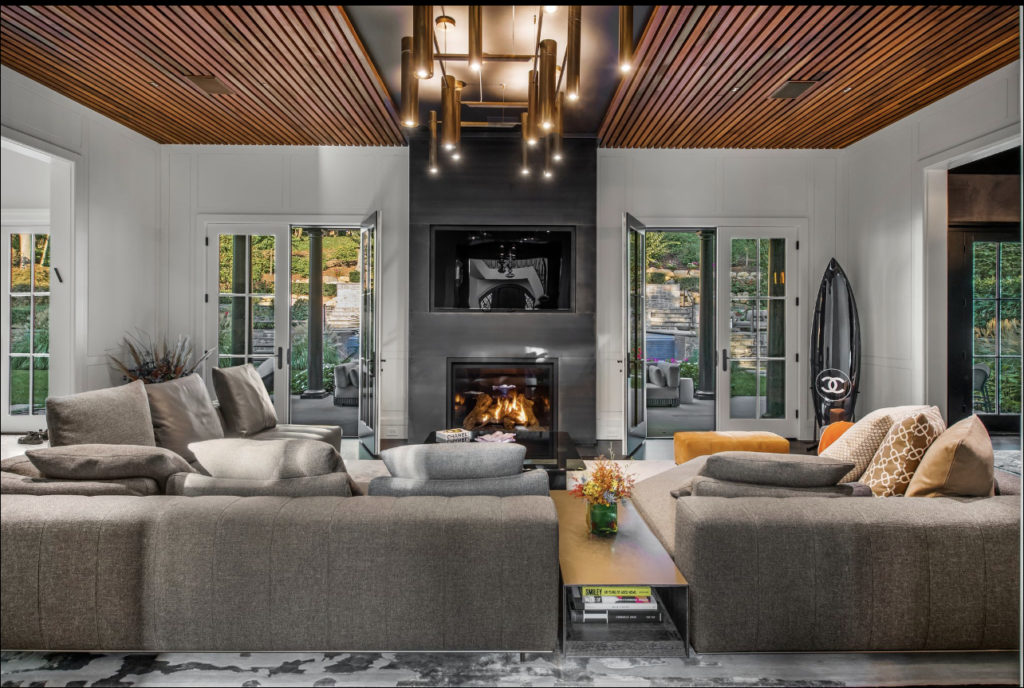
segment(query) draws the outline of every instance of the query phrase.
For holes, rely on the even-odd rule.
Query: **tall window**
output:
[[[9,410],[10,415],[41,415],[45,413],[45,401],[49,391],[50,271],[50,233],[36,230],[24,233],[13,231],[9,234],[10,257],[6,293],[9,309],[5,319],[7,347]]]
[[[1021,244],[1017,242],[993,241],[975,241],[972,248],[973,400],[973,411],[980,414],[1013,415],[1021,413]]]

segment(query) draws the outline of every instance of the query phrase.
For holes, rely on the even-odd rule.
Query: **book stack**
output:
[[[658,602],[649,586],[573,586],[571,590],[570,607],[570,614],[572,623],[661,623],[662,613]]]

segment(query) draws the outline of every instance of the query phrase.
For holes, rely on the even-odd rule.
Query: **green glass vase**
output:
[[[618,529],[617,503],[613,503],[609,505],[605,505],[590,503],[586,511],[587,524],[591,534],[602,536],[610,536],[616,534]]]

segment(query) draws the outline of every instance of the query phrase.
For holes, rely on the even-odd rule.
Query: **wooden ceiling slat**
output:
[[[893,94],[884,104],[871,108],[858,121],[862,127],[876,121],[887,120],[893,113],[908,112],[901,104],[919,93],[942,87],[941,82],[944,76],[958,70],[962,64],[994,52],[1001,52],[1008,42],[1016,43],[1015,37],[1006,33],[997,23],[979,34],[985,47],[969,50],[970,36],[963,31],[948,30],[935,32],[934,37],[922,50],[926,49],[931,67],[920,67],[899,72],[894,64],[882,77],[889,75],[895,77],[885,83],[886,90]],[[839,122],[833,122],[818,133],[823,136],[839,129]],[[937,71],[940,75],[927,77],[927,73]],[[921,84],[921,78],[927,79]],[[894,119],[901,119],[903,114]]]
[[[51,75],[56,82],[69,82],[70,88],[54,88],[81,102],[81,98],[104,98],[112,108],[118,108],[128,118],[138,118],[142,127],[152,133],[160,130],[162,120],[167,118],[158,106],[160,95],[140,89],[135,93],[124,90],[96,66],[100,63],[84,43],[69,43],[67,48],[54,55],[47,51],[33,53],[31,62],[20,62],[31,69],[34,62],[39,63],[36,69],[45,68],[54,71]],[[167,126],[169,130],[198,132],[202,130],[175,120]],[[138,79],[148,84],[154,75],[138,75]],[[5,24],[4,31],[17,31],[20,27]]]
[[[0,10],[0,29],[4,38],[0,62],[161,143],[335,145],[402,145],[405,141],[393,104],[343,8],[310,6],[3,6]],[[211,95],[200,90],[185,76],[211,74],[227,85],[231,93]]]
[[[825,73],[825,81],[808,92],[806,98],[815,98],[818,92],[827,89],[835,80],[831,77],[830,63],[821,61],[828,59],[828,54],[837,55],[831,48],[833,41],[844,35],[853,41],[867,40],[882,44],[889,44],[885,35],[886,26],[896,27],[892,20],[901,9],[895,7],[881,8],[881,11],[868,13],[869,7],[845,7],[843,11],[846,19],[835,22],[831,31],[822,28],[824,40],[818,42],[816,52],[805,55],[799,64],[784,78],[805,79]],[[782,131],[782,135],[794,134],[804,136],[806,130],[787,120],[788,113],[798,101],[775,100],[768,96],[783,83],[774,75],[768,75],[748,96],[750,100],[741,113],[735,113],[728,123],[720,137],[713,137],[709,142],[713,147],[736,137],[736,128],[745,126],[746,122],[756,122],[757,133],[750,137],[750,147],[761,147],[764,142]],[[816,57],[814,74],[802,74],[795,70],[802,68]],[[805,122],[807,126],[817,126],[816,123]],[[781,142],[777,147],[790,147]]]
[[[604,147],[693,148],[709,147],[772,148],[843,148],[1016,59],[1019,36],[1016,8],[1004,6],[792,6],[773,9],[732,6],[685,9],[669,15],[667,6],[657,6],[638,46],[636,69],[619,84],[599,131]],[[790,79],[820,81],[799,99],[782,101],[768,97],[778,87]],[[842,94],[843,87],[852,86],[853,92]],[[732,86],[741,86],[733,96]]]

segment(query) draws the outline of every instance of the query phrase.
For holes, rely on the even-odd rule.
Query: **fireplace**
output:
[[[557,431],[557,361],[551,359],[543,361],[532,359],[448,359],[447,428],[461,427],[479,434],[487,434],[494,431],[515,432],[520,439],[546,436]]]

